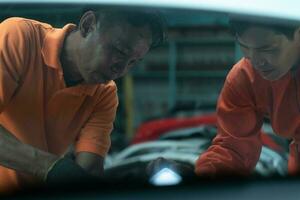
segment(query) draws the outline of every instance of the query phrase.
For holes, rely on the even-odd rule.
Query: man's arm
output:
[[[57,161],[63,159],[53,154],[43,151],[21,142],[4,128],[0,126],[0,164],[8,168],[13,169],[17,171],[33,175],[43,180],[48,175],[49,171],[53,170],[54,171],[51,175],[53,179],[61,180],[64,178],[69,178],[84,177],[88,174],[98,176],[103,172],[103,159],[102,157],[92,153],[84,152],[79,153],[76,157],[76,163],[68,161],[68,166],[71,168],[65,168],[60,166],[59,170],[55,169]],[[66,173],[70,174],[70,177],[66,176]],[[73,169],[73,173],[69,171]]]
[[[195,172],[201,176],[221,176],[229,174],[242,175],[248,175],[254,168],[258,160],[261,151],[260,130],[262,125],[263,115],[255,107],[250,90],[249,88],[241,83],[237,85],[226,80],[222,91],[218,101],[217,111],[218,123],[218,133],[209,149],[200,156],[196,163]]]
[[[118,104],[117,89],[116,84],[112,81],[106,85],[102,85],[98,96],[98,102],[95,107],[93,112],[79,134],[76,143],[75,142],[76,161],[80,166],[87,170],[93,175],[100,176],[103,172],[103,163],[104,157],[107,153],[110,147],[111,142],[110,139],[110,134],[113,128],[113,123],[115,119],[116,112]]]
[[[15,137],[4,128],[0,126],[0,164],[8,168],[13,169],[17,171],[34,175],[40,178],[45,177],[47,173],[49,168],[59,157],[53,154],[48,153],[40,150],[29,145],[22,143]]]

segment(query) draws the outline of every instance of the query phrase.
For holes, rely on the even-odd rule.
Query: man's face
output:
[[[149,50],[152,38],[150,29],[148,26],[140,27],[135,27],[126,22],[120,22],[118,23],[114,23],[109,26],[101,27],[94,30],[86,37],[80,48],[80,57],[78,67],[84,82],[89,84],[104,83],[121,77],[127,73],[129,69],[142,59]]]
[[[288,39],[285,35],[278,33],[266,28],[256,27],[251,27],[244,32],[241,36],[237,36],[237,40],[245,57],[250,60],[251,64],[260,75],[265,79],[273,81],[273,80],[277,80],[287,73],[299,60],[299,46],[294,39]]]

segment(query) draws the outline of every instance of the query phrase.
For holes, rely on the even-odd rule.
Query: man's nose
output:
[[[266,63],[264,58],[260,55],[261,54],[255,51],[256,50],[253,50],[249,51],[247,58],[249,59],[254,67],[258,68],[265,65],[265,63]]]

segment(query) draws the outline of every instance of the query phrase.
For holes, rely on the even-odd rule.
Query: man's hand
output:
[[[61,158],[56,155],[46,152],[27,144],[25,144],[20,141],[12,134],[4,128],[0,126],[0,165],[4,166],[11,169],[21,172],[33,175],[48,182],[57,182],[66,179],[72,180],[90,176],[88,172],[89,172],[91,168],[95,172],[97,167],[100,175],[102,168],[101,167],[103,159],[95,159],[94,160],[95,156],[89,156],[90,154],[86,152],[84,155],[79,156],[78,164],[70,158],[65,157]],[[97,165],[93,165],[94,161],[96,161]]]
[[[93,178],[90,174],[74,161],[68,157],[64,157],[55,161],[50,168],[49,168],[47,173],[44,178],[45,178],[46,183],[51,184],[55,184],[59,183],[60,184],[66,182],[75,181],[80,182],[85,180],[89,180]]]

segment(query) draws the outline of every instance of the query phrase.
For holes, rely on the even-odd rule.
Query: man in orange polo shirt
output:
[[[283,137],[292,140],[290,147],[290,156],[288,166],[290,175],[299,172],[300,132],[300,71],[299,67],[300,49],[300,25],[284,25],[268,24],[257,22],[232,19],[231,24],[235,33],[236,39],[240,46],[244,56],[238,63],[233,66],[227,77],[219,98],[217,106],[218,129],[218,133],[212,144],[206,152],[201,155],[197,161],[195,170],[198,175],[202,175],[217,176],[227,174],[248,175],[255,167],[261,153],[262,143],[260,139],[260,130],[262,126],[264,116],[270,119],[274,132]]]
[[[205,177],[217,177],[231,175],[249,175],[254,169],[260,156],[262,145],[260,134],[260,130],[262,126],[264,117],[269,118],[274,131],[284,138],[291,139],[288,169],[291,175],[299,173],[300,167],[300,71],[300,25],[295,25],[289,24],[283,25],[241,20],[232,17],[231,25],[244,56],[238,63],[233,66],[227,77],[217,103],[217,120],[218,132],[211,145],[206,152],[200,155],[195,165],[195,172],[198,176]],[[156,171],[162,166],[166,166],[182,172],[184,166],[175,162],[160,158],[148,164],[148,172]]]
[[[68,24],[61,29],[33,20],[21,18],[9,18],[0,24],[0,132],[0,191],[21,187],[29,182],[44,178],[54,181],[60,178],[67,178],[85,173],[95,175],[101,175],[103,168],[103,160],[110,146],[110,133],[112,129],[118,103],[116,86],[113,80],[122,76],[143,57],[152,48],[163,42],[165,34],[161,16],[156,11],[137,11],[126,9],[104,9],[96,12],[90,11],[84,13],[77,27],[73,24]],[[62,157],[71,144],[75,145],[76,157],[75,161]]]

